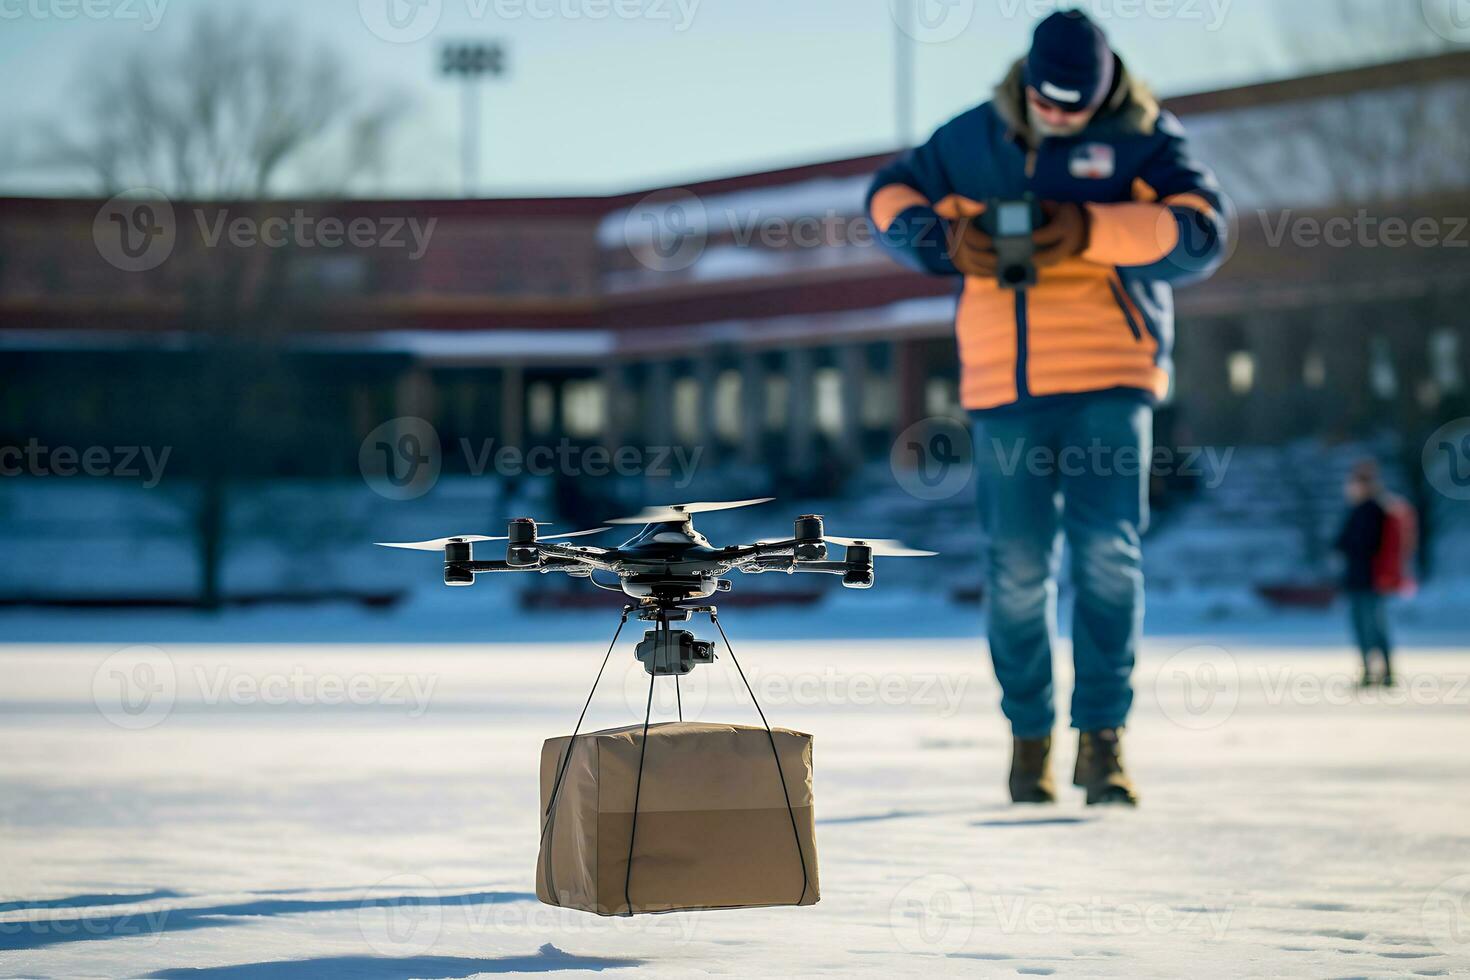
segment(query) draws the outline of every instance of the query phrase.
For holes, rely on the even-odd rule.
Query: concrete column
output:
[[[1301,433],[1303,428],[1302,374],[1308,340],[1308,331],[1288,313],[1254,314],[1245,325],[1246,348],[1254,359],[1254,384],[1247,401],[1247,428],[1252,442],[1268,445],[1280,444]]]
[[[1370,341],[1373,325],[1370,318],[1357,305],[1318,308],[1313,331],[1326,363],[1326,382],[1323,392],[1323,424],[1329,434],[1340,436],[1354,434],[1373,413],[1370,380]]]
[[[926,373],[920,343],[913,340],[894,341],[893,360],[896,391],[897,409],[892,436],[896,438],[899,433],[925,416],[924,395]]]
[[[525,430],[525,395],[523,370],[520,365],[507,365],[501,369],[500,414],[500,440],[503,445],[519,447],[524,446]]]
[[[431,375],[427,368],[415,365],[398,378],[395,388],[395,412],[398,417],[409,416],[422,418],[432,423],[436,420],[437,410],[437,398]]]
[[[766,371],[761,355],[751,351],[742,351],[740,359],[741,389],[741,432],[739,452],[742,462],[752,465],[761,465],[764,460],[764,444],[766,405]]]
[[[695,445],[703,447],[706,461],[715,462],[718,439],[715,430],[715,408],[718,365],[714,355],[704,354],[695,361],[693,374],[698,388],[697,410],[698,414],[694,428],[696,434]]]
[[[860,345],[847,345],[838,350],[838,363],[842,379],[841,395],[843,416],[839,451],[851,462],[860,462],[863,455],[863,422],[862,413],[867,383],[867,363],[864,348]]]
[[[603,387],[604,423],[601,444],[611,452],[615,452],[624,445],[630,420],[627,409],[630,399],[626,365],[619,363],[612,363],[604,366],[599,374]]]
[[[787,432],[787,454],[789,467],[795,472],[808,472],[814,466],[813,367],[813,357],[810,349],[798,347],[787,352],[785,356],[786,375],[789,382]]]
[[[655,447],[667,447],[672,445],[673,436],[672,419],[672,388],[673,376],[672,365],[665,360],[648,364],[644,375],[645,403],[644,431],[649,445]]]

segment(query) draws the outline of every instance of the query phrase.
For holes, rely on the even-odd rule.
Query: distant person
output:
[[[1384,491],[1377,462],[1367,459],[1357,464],[1348,475],[1343,492],[1350,506],[1334,546],[1344,557],[1343,587],[1347,596],[1352,632],[1360,650],[1363,666],[1361,685],[1394,685],[1393,646],[1387,619],[1387,597],[1412,589],[1410,566],[1416,543],[1416,519],[1409,503]]]
[[[960,115],[877,173],[868,197],[869,215],[882,243],[907,264],[927,273],[963,279],[956,319],[963,406],[972,412],[983,522],[988,532],[989,646],[1014,741],[1009,790],[1015,802],[1054,802],[1050,760],[1055,713],[1052,665],[1058,549],[1063,533],[1070,544],[1075,600],[1073,647],[1076,681],[1070,720],[1080,735],[1074,784],[1085,789],[1087,804],[1138,802],[1123,765],[1120,738],[1133,699],[1130,679],[1144,618],[1140,538],[1147,522],[1153,407],[1170,391],[1173,332],[1172,285],[1207,278],[1223,262],[1228,209],[1213,173],[1190,153],[1183,129],[1111,49],[1105,35],[1083,12],[1054,13],[1037,27],[1030,52],[1012,67],[990,101]],[[981,229],[990,202],[1023,202],[1030,194],[1045,220],[1033,236],[1038,282],[1023,291],[1000,286],[996,240]]]

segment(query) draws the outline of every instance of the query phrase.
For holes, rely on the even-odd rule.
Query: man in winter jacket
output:
[[[1037,26],[1031,52],[1013,67],[990,100],[943,125],[927,143],[903,154],[877,174],[868,196],[869,216],[885,247],[918,271],[962,280],[956,317],[963,405],[972,413],[988,554],[989,645],[1014,739],[1009,791],[1017,802],[1052,802],[1056,797],[1049,762],[1055,714],[1052,663],[1059,542],[1067,537],[1074,589],[1073,650],[1076,678],[1070,720],[1080,734],[1075,781],[1090,803],[1137,803],[1137,793],[1123,768],[1119,737],[1132,701],[1130,678],[1144,614],[1139,538],[1146,525],[1153,406],[1170,392],[1174,286],[1209,277],[1224,259],[1229,214],[1214,175],[1190,154],[1181,125],[1128,71],[1099,28],[1080,11],[1056,13]],[[1034,234],[1038,283],[1026,290],[999,287],[993,243],[975,220],[992,200],[1020,200],[1028,193],[1038,200],[1047,222]]]

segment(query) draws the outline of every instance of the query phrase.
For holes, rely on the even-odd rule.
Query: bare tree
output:
[[[406,105],[391,91],[370,96],[331,49],[311,44],[284,23],[266,22],[246,13],[204,12],[198,14],[181,40],[166,47],[149,38],[122,56],[94,60],[75,83],[82,109],[77,123],[43,127],[39,153],[44,163],[81,170],[105,196],[136,187],[150,187],[185,199],[266,198],[277,192],[281,175],[294,167],[297,186],[306,192],[344,193],[381,174],[387,137]]]
[[[381,173],[387,140],[405,105],[391,93],[370,95],[332,50],[306,42],[289,25],[266,22],[246,13],[202,12],[177,41],[140,40],[131,50],[92,61],[76,85],[83,112],[72,126],[42,126],[37,142],[47,166],[77,170],[105,198],[137,187],[160,191],[175,201],[229,200],[232,214],[259,218],[272,207],[261,203],[287,183],[307,197],[355,193]],[[237,248],[226,246],[177,248],[157,280],[183,296],[195,359],[182,385],[185,406],[170,428],[197,479],[198,493],[186,498],[199,571],[199,604],[218,608],[222,599],[221,571],[229,521],[228,490],[250,467],[247,447],[271,436],[242,415],[247,390],[265,384],[288,388],[273,342],[294,309],[290,247]],[[210,208],[191,205],[199,215]]]

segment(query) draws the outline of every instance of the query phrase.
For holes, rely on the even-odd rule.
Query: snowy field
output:
[[[32,644],[0,647],[0,977],[443,978],[570,971],[679,976],[1016,975],[1170,977],[1176,976],[1470,976],[1470,650],[1422,645],[1404,652],[1398,692],[1356,692],[1352,659],[1333,647],[1178,637],[1150,641],[1142,661],[1128,753],[1144,798],[1138,812],[1088,812],[1070,787],[1056,808],[1011,808],[1003,795],[1008,746],[987,664],[975,641],[944,639],[826,643],[746,642],[733,612],[726,623],[772,722],[813,732],[822,901],[815,907],[606,919],[548,908],[533,899],[537,757],[542,738],[569,731],[606,645],[269,646],[170,644],[162,649]],[[685,717],[756,722],[725,658],[683,682]],[[646,681],[626,645],[615,655],[589,722],[606,728],[640,716]],[[1072,737],[1064,733],[1058,775],[1070,774]]]

